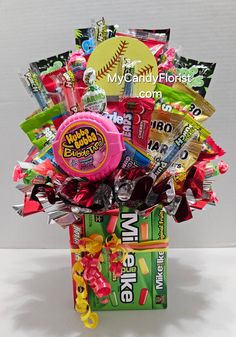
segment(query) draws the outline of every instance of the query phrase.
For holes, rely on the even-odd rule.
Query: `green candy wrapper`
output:
[[[96,311],[105,310],[126,310],[163,309],[167,307],[167,252],[140,252],[130,253],[123,265],[121,277],[117,279],[109,270],[109,264],[108,257],[104,253],[104,262],[101,263],[102,269],[102,275],[107,279],[111,286],[112,290],[110,294],[108,303],[102,304],[94,294],[92,290],[89,291],[89,296],[88,300],[92,310]],[[157,206],[149,216],[144,217],[136,213],[135,210],[124,207],[120,209],[119,216],[106,215],[96,215],[90,214],[83,216],[82,224],[74,224],[70,226],[70,242],[72,247],[75,247],[80,237],[85,236],[87,237],[95,233],[102,236],[105,239],[110,233],[114,232],[121,240],[124,243],[152,240],[167,240],[167,219],[166,214],[161,207]],[[79,257],[72,253],[72,264],[74,264]],[[75,283],[74,285],[74,295],[75,293]]]
[[[182,112],[187,112],[189,109],[191,104],[194,100],[194,98],[190,95],[185,92],[181,91],[160,83],[157,83],[156,88],[155,86],[155,91],[160,93],[161,98],[158,98],[155,104],[155,109],[157,110],[161,110],[167,112],[173,112],[177,111]]]
[[[54,125],[53,120],[62,115],[65,110],[63,104],[58,104],[50,108],[32,115],[20,124],[21,129],[25,132],[31,141],[39,150],[43,149],[46,145],[50,144],[55,139],[56,129]]]
[[[175,65],[177,72],[178,75],[183,76],[189,76],[190,78],[186,85],[198,92],[201,96],[205,97],[206,93],[211,81],[211,79],[215,69],[216,63],[205,62],[199,61],[181,56],[177,56],[175,61]]]

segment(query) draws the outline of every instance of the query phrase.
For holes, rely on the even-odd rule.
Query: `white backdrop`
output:
[[[91,18],[99,18],[103,15],[108,23],[118,23],[121,29],[132,27],[163,28],[171,27],[171,44],[176,47],[182,46],[182,55],[205,61],[217,61],[217,67],[207,95],[208,100],[216,106],[218,113],[206,124],[213,132],[213,136],[227,151],[225,158],[232,167],[227,175],[218,178],[215,184],[215,189],[221,201],[218,206],[195,214],[194,220],[179,225],[170,220],[169,229],[171,245],[175,247],[203,247],[234,246],[236,242],[236,223],[235,219],[236,203],[235,191],[236,151],[235,133],[236,127],[235,96],[236,22],[235,18],[236,4],[235,0],[154,0],[150,1],[130,0],[96,0],[90,1],[66,0],[42,0],[38,1],[22,0],[0,0],[0,41],[1,45],[0,62],[0,107],[1,145],[0,198],[1,204],[0,247],[37,248],[53,248],[68,247],[68,233],[55,225],[47,226],[47,217],[43,214],[21,219],[11,208],[11,204],[22,203],[22,194],[15,190],[11,181],[11,172],[16,160],[22,160],[30,144],[27,138],[17,126],[33,110],[34,104],[18,79],[17,72],[31,61],[50,56],[74,48],[73,29],[89,26]]]

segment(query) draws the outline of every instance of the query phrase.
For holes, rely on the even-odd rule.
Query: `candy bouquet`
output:
[[[225,154],[204,125],[205,121],[215,113],[215,108],[204,98],[215,69],[214,63],[196,61],[179,55],[174,48],[169,47],[170,29],[130,29],[124,33],[118,32],[118,26],[107,25],[103,18],[89,28],[75,30],[76,52],[69,51],[31,63],[21,78],[28,91],[38,104],[38,109],[21,123],[20,128],[27,134],[32,146],[24,161],[19,161],[14,169],[13,176],[17,189],[24,193],[24,203],[13,207],[22,216],[43,212],[47,213],[50,224],[55,223],[65,228],[69,226],[73,274],[75,307],[86,327],[94,328],[98,322],[97,310],[154,309],[166,308],[167,302],[167,214],[179,222],[190,220],[195,211],[217,203],[217,198],[212,188],[214,177],[227,171],[228,165],[224,162],[212,162]]]

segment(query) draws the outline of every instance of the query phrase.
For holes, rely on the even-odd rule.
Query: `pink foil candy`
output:
[[[14,182],[17,182],[25,177],[25,175],[22,171],[21,167],[19,165],[15,165],[15,166],[13,170],[13,175],[12,177]]]
[[[102,303],[106,303],[109,301],[106,297],[110,294],[111,290],[111,287],[109,283],[101,273],[98,269],[98,258],[97,258],[90,256],[84,256],[81,260],[81,262],[84,267],[84,269],[83,276],[86,282],[87,282],[98,298],[102,298],[105,297]]]
[[[117,252],[113,253],[110,253],[109,255],[110,269],[109,267],[110,272],[114,273],[115,276],[119,278],[121,276],[122,270],[123,265],[121,261],[114,261],[119,257],[119,253]]]
[[[221,160],[218,165],[219,171],[221,174],[225,174],[228,170],[229,169],[229,165],[225,162],[222,160]]]
[[[199,161],[203,161],[203,160],[207,161],[216,159],[224,155],[225,153],[225,151],[218,145],[215,142],[212,138],[213,137],[208,137],[204,143],[203,145],[203,149],[200,154],[198,160]]]

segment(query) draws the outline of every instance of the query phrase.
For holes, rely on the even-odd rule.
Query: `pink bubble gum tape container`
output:
[[[118,165],[121,159],[122,153],[124,149],[123,137],[111,120],[96,113],[90,112],[80,112],[69,117],[63,122],[57,131],[57,135],[53,144],[53,150],[56,162],[68,175],[76,177],[84,177],[94,181],[101,180],[114,170]]]

